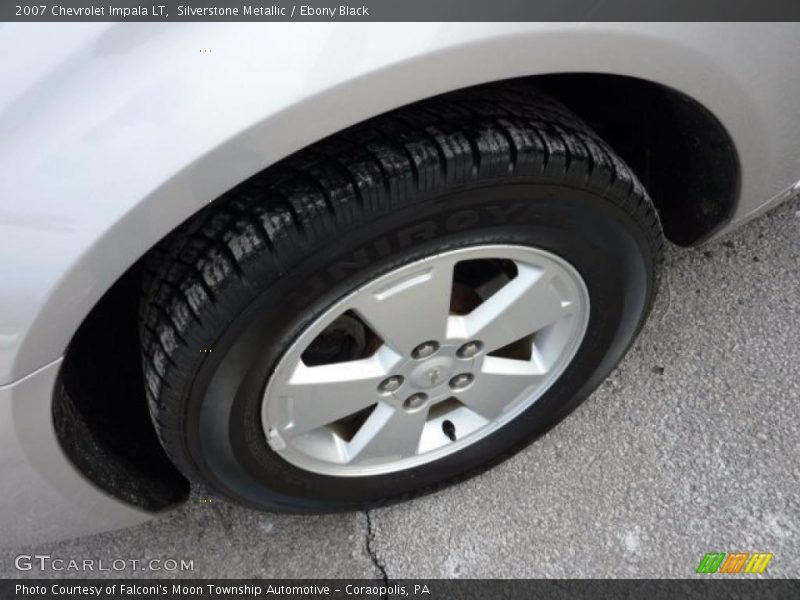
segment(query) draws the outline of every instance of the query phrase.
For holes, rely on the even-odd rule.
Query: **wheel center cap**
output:
[[[437,357],[423,362],[415,368],[413,370],[410,376],[410,380],[417,389],[429,389],[448,382],[454,370],[453,364],[453,360],[447,357]]]

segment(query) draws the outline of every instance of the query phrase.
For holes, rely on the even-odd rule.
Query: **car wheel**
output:
[[[242,503],[263,509],[300,512],[356,509],[429,491],[476,473],[504,459],[547,431],[585,399],[621,358],[644,321],[656,289],[663,244],[658,217],[641,184],[610,148],[564,107],[524,85],[500,85],[444,95],[362,123],[310,147],[242,183],[186,223],[149,255],[143,287],[141,329],[146,390],[154,425],[169,456],[188,478]]]

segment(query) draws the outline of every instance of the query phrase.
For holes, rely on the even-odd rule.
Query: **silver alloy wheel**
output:
[[[573,358],[585,334],[589,316],[589,296],[582,278],[570,264],[552,253],[532,247],[511,245],[481,245],[445,252],[408,264],[365,284],[328,309],[305,329],[280,359],[264,393],[261,416],[268,445],[285,460],[301,469],[330,476],[364,476],[385,474],[422,465],[462,449],[489,435],[527,409],[555,382]],[[318,336],[345,313],[357,316],[379,338],[376,350],[365,358],[308,366],[302,356]],[[513,265],[515,272],[507,280],[478,289],[478,305],[465,314],[453,314],[454,274],[457,264],[483,260],[500,260]],[[343,436],[335,424],[357,414],[361,416],[353,436]]]

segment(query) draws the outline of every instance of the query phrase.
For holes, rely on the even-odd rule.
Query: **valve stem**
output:
[[[452,441],[456,441],[456,432],[454,424],[449,420],[445,420],[442,424],[442,430],[445,435]]]

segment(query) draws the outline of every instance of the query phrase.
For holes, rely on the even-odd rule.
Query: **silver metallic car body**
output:
[[[732,137],[742,166],[740,196],[728,230],[785,197],[800,177],[800,123],[796,110],[800,80],[793,61],[800,53],[800,30],[793,24],[568,23],[378,24],[324,23],[260,24],[43,24],[0,24],[0,148],[0,480],[5,491],[0,497],[0,529],[5,544],[53,539],[134,524],[150,517],[94,489],[63,455],[53,432],[50,404],[58,363],[75,331],[97,301],[136,260],[177,225],[232,186],[296,150],[349,125],[401,105],[458,88],[513,77],[552,73],[591,72],[633,76],[667,85],[697,100],[716,116]]]

